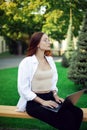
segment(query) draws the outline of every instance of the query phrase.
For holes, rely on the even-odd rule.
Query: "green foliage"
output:
[[[75,1],[67,0],[57,0],[59,1],[53,0],[47,0],[49,1],[43,0],[44,1],[36,0],[23,0],[25,1],[19,0],[12,0],[14,1],[8,0],[10,1],[6,2],[2,0],[0,3],[0,26],[1,30],[0,35],[8,36],[9,37],[15,40],[15,39],[19,39],[23,38],[23,34],[27,34],[31,35],[33,32],[42,30],[49,33],[54,39],[60,40],[65,38],[68,26],[69,16],[69,10],[72,2],[73,16],[73,20],[75,21],[73,25],[74,30],[74,34],[77,35],[79,33],[77,33],[82,20],[83,11],[85,10],[86,6],[86,1],[81,1],[83,0],[78,1],[74,0]],[[84,8],[80,5],[84,4]]]
[[[19,39],[22,43],[23,40],[25,44],[29,39],[32,33],[39,31],[42,31],[46,33],[52,38],[58,41],[59,41],[60,44],[62,40],[66,38],[67,31],[69,23],[69,11],[71,7],[72,9],[72,13],[73,17],[72,22],[73,20],[72,28],[73,26],[73,35],[76,36],[78,35],[78,31],[82,21],[82,17],[86,8],[87,1],[85,0],[84,1],[80,0],[40,0],[18,0],[10,0],[4,1],[6,0],[1,0],[0,3],[0,35],[2,35],[11,39],[15,41],[15,44]],[[84,4],[84,9],[83,7]]]
[[[87,87],[87,12],[86,10],[86,14],[83,24],[82,29],[79,35],[79,38],[77,44],[77,49],[72,58],[69,71],[68,75],[69,79],[72,79],[70,80],[74,81],[74,83],[82,85],[83,87]]]
[[[66,68],[69,67],[69,62],[65,54],[65,52],[62,56],[62,60],[61,65]]]
[[[42,15],[38,14],[36,16],[33,12],[35,11],[34,5],[32,6],[31,6],[32,4],[29,5],[28,2],[30,3],[30,1],[25,2],[27,1],[25,1],[20,3],[21,2],[15,1],[10,1],[8,2],[4,2],[0,5],[0,9],[4,12],[0,19],[0,24],[2,31],[1,29],[1,34],[5,36],[9,37],[15,40],[17,39],[21,39],[23,38],[23,34],[25,33],[30,35],[35,31],[37,31],[41,30],[42,22],[41,24],[42,20]],[[39,23],[41,23],[40,25],[39,27]],[[32,30],[33,28],[33,32]]]
[[[42,30],[48,34],[54,39],[58,40],[59,41],[65,38],[66,30],[67,32],[67,27],[66,20],[64,18],[64,12],[63,11],[58,9],[55,9],[51,12],[49,12],[44,15],[44,16],[46,20],[44,25],[43,26]]]
[[[70,8],[70,20],[68,29],[67,34],[67,50],[64,54],[62,60],[62,65],[65,67],[69,67],[71,58],[72,56],[72,54],[74,50],[73,36],[72,24],[73,26],[72,19],[72,8]]]

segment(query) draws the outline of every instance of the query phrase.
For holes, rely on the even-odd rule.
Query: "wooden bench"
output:
[[[30,116],[25,112],[17,112],[16,110],[16,106],[10,106],[0,105],[0,117],[7,117],[20,118],[34,118]],[[81,108],[83,111],[83,121],[87,122],[87,108]]]

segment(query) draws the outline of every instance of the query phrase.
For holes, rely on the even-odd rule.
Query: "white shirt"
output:
[[[26,109],[26,105],[27,101],[33,100],[37,95],[31,90],[31,82],[36,71],[39,63],[38,62],[38,61],[35,55],[31,56],[30,56],[23,59],[19,65],[18,72],[18,91],[20,96],[17,106],[17,111],[25,111]],[[52,57],[48,56],[46,56],[46,58],[49,64],[53,70],[54,74],[52,80],[51,92],[53,90],[59,91],[58,90],[56,86],[58,78],[58,76],[55,64]]]

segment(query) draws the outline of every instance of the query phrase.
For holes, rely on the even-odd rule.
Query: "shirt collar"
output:
[[[34,63],[38,63],[38,61],[36,57],[36,55],[32,55],[32,62]],[[49,64],[50,60],[48,56],[47,56],[45,56],[45,57]]]

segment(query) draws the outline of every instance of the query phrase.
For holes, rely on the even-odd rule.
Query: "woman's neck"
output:
[[[41,52],[37,52],[36,55],[37,59],[42,60],[44,60],[45,59],[44,52],[43,53]]]

